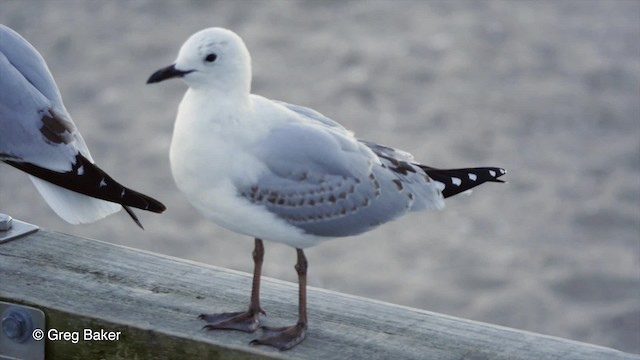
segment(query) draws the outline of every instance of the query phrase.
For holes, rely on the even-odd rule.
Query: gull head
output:
[[[181,47],[175,63],[157,71],[148,79],[147,84],[155,83],[172,78],[182,78],[192,89],[205,89],[210,88],[224,90],[225,92],[242,91],[248,94],[250,90],[251,74],[251,61],[249,53],[242,39],[232,31],[222,28],[207,28],[192,35]]]

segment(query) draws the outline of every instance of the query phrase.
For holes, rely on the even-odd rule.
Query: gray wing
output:
[[[303,118],[311,122],[316,122],[334,130],[349,136],[353,136],[353,133],[345,128],[339,123],[325,116],[319,112],[315,110],[310,108],[288,103],[281,101],[272,101],[278,104],[283,106],[289,110],[295,113],[298,117]]]
[[[56,171],[69,171],[78,153],[92,161],[91,157],[81,136],[63,105],[59,91],[45,62],[35,48],[18,34],[4,25],[0,25],[0,129],[0,160],[7,160],[32,163]]]
[[[413,156],[409,153],[405,151],[382,145],[360,139],[356,139],[359,143],[363,144],[373,152],[383,167],[394,171],[401,181],[406,184],[416,184],[421,187],[426,182],[430,182],[429,176],[425,178],[426,172],[414,160]],[[284,102],[276,101],[279,104],[294,112],[311,123],[322,125],[347,137],[352,138],[354,134],[337,122],[312,109],[305,107]],[[418,200],[417,206],[424,208],[430,208],[431,206],[425,203],[420,205]]]
[[[411,210],[418,194],[413,191],[414,184],[406,184],[398,174],[384,164],[378,156],[364,143],[354,138],[340,127],[311,120],[305,122],[288,124],[276,128],[252,150],[266,164],[266,169],[254,183],[243,183],[239,178],[237,183],[240,194],[253,203],[261,205],[285,221],[313,235],[332,237],[356,235],[393,219]],[[441,199],[439,192],[434,188],[427,185],[435,199]],[[425,176],[420,176],[426,185]]]
[[[356,140],[361,144],[366,146],[374,156],[381,167],[387,171],[374,168],[372,171],[379,171],[383,174],[378,175],[392,182],[400,189],[407,192],[407,196],[412,197],[411,211],[424,210],[435,210],[444,207],[441,192],[444,188],[444,184],[433,180],[423,166],[415,162],[413,156],[405,151],[360,139]],[[345,128],[340,124],[317,111],[309,108],[278,101],[276,102],[284,106],[309,122],[324,126],[331,130],[339,133],[353,140],[353,133]]]
[[[158,212],[164,211],[164,205],[153,199],[122,186],[95,165],[85,143],[63,104],[56,84],[44,60],[35,48],[17,33],[0,23],[0,160],[30,174],[35,185],[45,199],[60,216],[72,223],[91,222],[119,210],[121,203],[134,220],[140,225],[136,217],[126,205]],[[98,201],[90,198],[105,200],[114,204]]]

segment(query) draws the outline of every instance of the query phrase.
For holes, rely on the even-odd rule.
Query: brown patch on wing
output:
[[[40,131],[45,138],[49,141],[56,144],[67,144],[74,141],[73,133],[75,129],[74,125],[70,122],[60,118],[52,110],[47,113],[45,113],[41,119],[43,125],[40,129]]]
[[[404,186],[403,185],[401,180],[397,179],[393,179],[392,181],[394,182],[398,190],[398,191],[402,191]]]

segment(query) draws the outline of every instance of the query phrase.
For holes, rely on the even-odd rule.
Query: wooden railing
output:
[[[310,324],[307,339],[293,350],[282,352],[264,347],[252,347],[247,344],[259,335],[230,331],[205,332],[197,315],[205,311],[236,311],[247,305],[251,278],[249,274],[46,230],[40,230],[21,238],[0,244],[0,301],[37,307],[46,313],[45,345],[46,359],[347,359],[529,359],[534,360],[557,359],[605,360],[624,359],[640,359],[640,356],[579,342],[481,323],[309,287],[308,296]],[[262,304],[268,313],[263,322],[273,325],[295,321],[297,310],[297,285],[265,277],[262,287]],[[117,339],[84,340],[84,330],[119,334]],[[64,331],[79,334],[79,341],[49,339]]]

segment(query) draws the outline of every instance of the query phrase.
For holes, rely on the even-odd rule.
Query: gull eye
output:
[[[213,53],[210,53],[212,54],[208,54],[205,58],[205,61],[208,62],[213,62],[217,59],[217,55]]]

